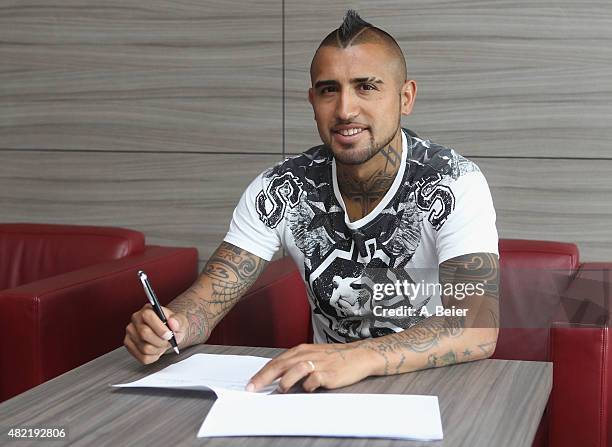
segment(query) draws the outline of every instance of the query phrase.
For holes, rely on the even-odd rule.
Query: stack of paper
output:
[[[438,400],[437,396],[378,394],[317,393],[311,394],[269,394],[276,388],[274,384],[259,393],[246,392],[245,387],[251,377],[270,360],[262,357],[203,354],[197,354],[133,383],[114,385],[120,387],[151,387],[213,390],[219,397],[205,418],[197,437],[237,436],[329,436],[395,438],[417,440],[439,440],[443,438]]]

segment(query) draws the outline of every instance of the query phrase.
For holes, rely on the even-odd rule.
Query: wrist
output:
[[[361,350],[364,356],[363,360],[362,360],[367,369],[367,376],[380,376],[385,375],[387,360],[386,355],[378,349],[376,343],[372,340],[368,339],[359,342]]]

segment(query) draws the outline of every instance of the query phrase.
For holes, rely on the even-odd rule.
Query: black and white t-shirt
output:
[[[366,271],[389,271],[389,278],[401,271],[413,282],[437,283],[438,264],[455,257],[476,252],[498,253],[498,237],[495,225],[495,213],[487,182],[477,166],[451,149],[420,139],[405,129],[402,133],[402,149],[401,164],[390,189],[376,207],[362,219],[350,222],[337,184],[336,165],[330,150],[324,145],[314,147],[263,172],[248,186],[236,208],[225,241],[269,261],[282,244],[298,266],[306,285],[311,307],[315,342],[346,342],[398,332],[411,326],[426,317],[404,316],[377,316],[373,309],[375,305],[371,279],[367,278]],[[441,303],[439,294],[426,297],[419,302],[401,295],[384,298],[383,303],[387,308],[395,306],[427,307],[432,314]]]

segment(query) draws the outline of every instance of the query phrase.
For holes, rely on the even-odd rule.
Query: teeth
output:
[[[351,129],[341,130],[337,132],[344,136],[351,136],[362,132],[364,130],[360,128],[353,128]]]

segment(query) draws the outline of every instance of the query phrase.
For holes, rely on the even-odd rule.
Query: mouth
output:
[[[368,128],[364,127],[343,127],[332,128],[332,135],[335,140],[342,144],[349,144],[355,142],[368,132]]]

